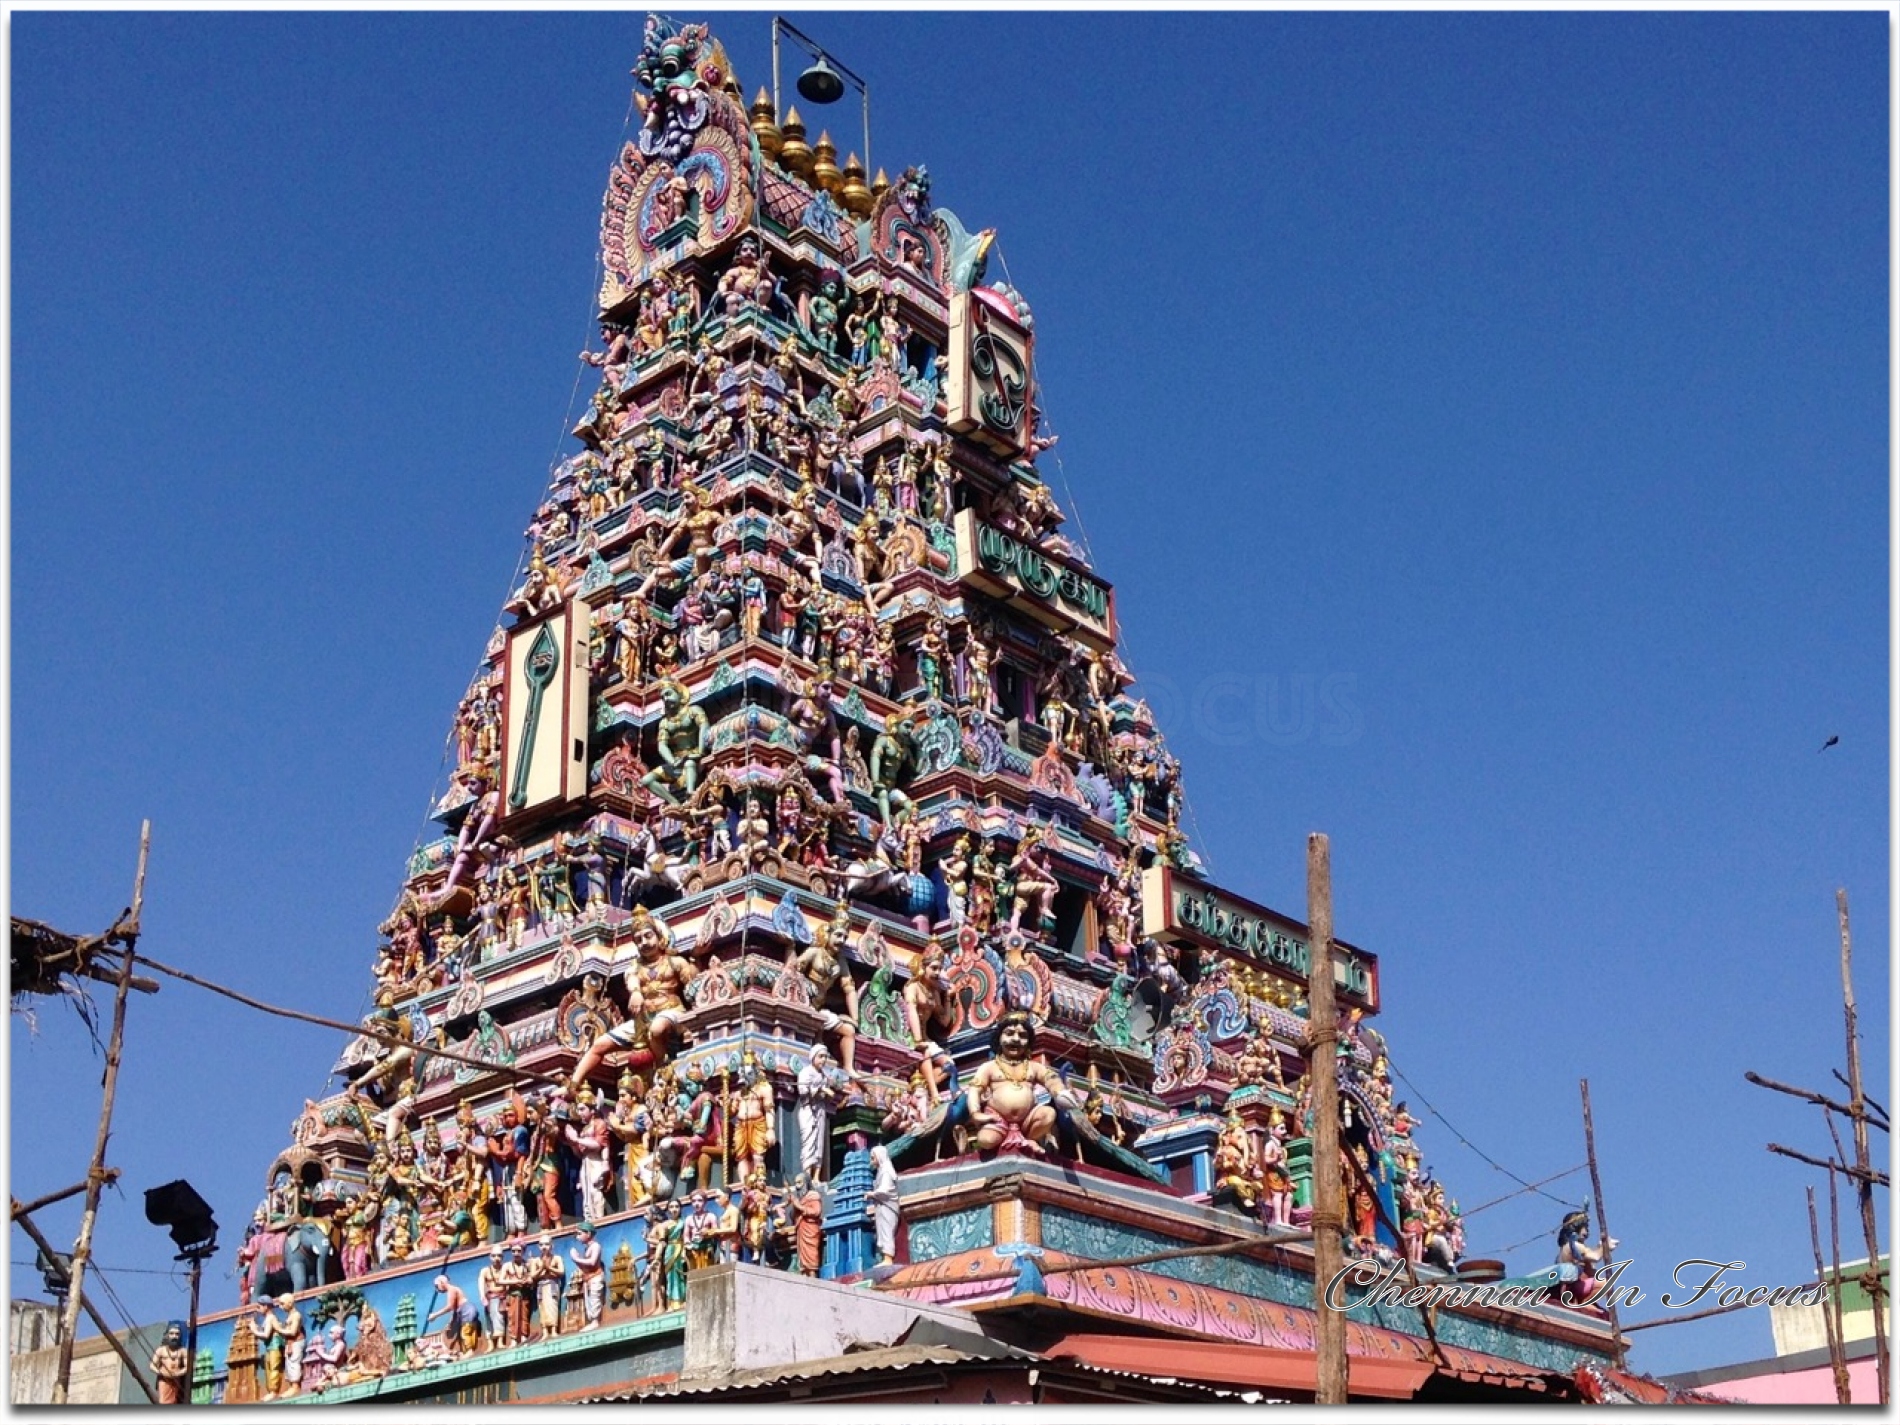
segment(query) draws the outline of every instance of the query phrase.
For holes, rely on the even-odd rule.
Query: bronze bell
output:
[[[830,68],[822,53],[812,65],[800,75],[795,85],[799,94],[813,104],[827,104],[837,101],[842,95],[845,87],[842,78]]]

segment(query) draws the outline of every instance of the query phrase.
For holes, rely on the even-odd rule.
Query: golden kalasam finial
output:
[[[813,148],[814,161],[811,173],[811,180],[824,191],[836,196],[842,187],[842,174],[837,164],[836,147],[826,130]]]
[[[762,86],[749,109],[752,130],[763,154],[767,161],[775,160],[783,141],[783,137],[778,126],[776,111],[769,93]]]
[[[855,151],[847,159],[842,171],[843,177],[838,196],[841,205],[854,216],[865,217],[869,215],[873,201],[871,189],[866,185],[864,168]]]
[[[885,170],[879,168],[870,190],[873,204],[887,192],[891,186]]]
[[[782,142],[777,157],[780,166],[798,178],[804,179],[811,173],[813,162],[813,151],[805,140],[805,127],[796,107],[792,106],[788,111],[782,124]]]

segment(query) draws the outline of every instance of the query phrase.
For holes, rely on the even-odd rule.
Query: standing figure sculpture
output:
[[[835,1034],[839,1045],[839,1056],[846,1074],[855,1073],[855,1043],[859,1004],[855,981],[844,959],[844,944],[849,924],[849,910],[842,898],[832,921],[819,927],[809,948],[797,955],[788,950],[786,971],[801,976],[810,990],[813,1008],[819,1013],[822,1032]],[[841,1016],[826,1004],[834,988],[840,988],[844,1012]]]
[[[894,711],[885,720],[883,729],[873,742],[868,768],[884,827],[892,828],[912,814],[912,801],[902,789],[913,754],[913,748],[907,733],[905,715]]]
[[[737,1094],[729,1136],[729,1144],[733,1159],[733,1170],[728,1182],[748,1182],[754,1173],[764,1171],[768,1152],[775,1140],[773,1123],[775,1104],[772,1082],[755,1055],[748,1049],[742,1057],[741,1087]]]
[[[154,1352],[149,1364],[156,1381],[159,1406],[189,1404],[191,1366],[189,1355],[182,1342],[181,1328],[175,1323],[168,1327],[161,1344]]]
[[[1044,930],[1054,927],[1054,900],[1059,887],[1049,863],[1043,842],[1044,832],[1034,827],[1026,831],[1010,864],[1015,890],[1010,925],[1011,930],[1019,929],[1023,913],[1033,902],[1037,911],[1037,928]]]
[[[870,1154],[873,1177],[872,1185],[865,1193],[866,1212],[873,1220],[878,1266],[889,1266],[895,1263],[897,1229],[900,1221],[900,1202],[896,1171],[887,1146],[881,1143],[871,1147]]]
[[[814,1183],[821,1181],[827,1176],[831,1114],[839,1096],[839,1086],[833,1076],[829,1052],[820,1043],[812,1049],[809,1062],[799,1071],[797,1082],[801,1177]]]

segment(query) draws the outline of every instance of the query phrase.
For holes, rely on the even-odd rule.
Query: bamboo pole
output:
[[[1795,1086],[1783,1084],[1752,1071],[1746,1071],[1744,1079],[1752,1084],[1796,1097],[1847,1117],[1853,1117],[1852,1108],[1817,1092]],[[1878,1106],[1863,1096],[1863,1101],[1878,1112]],[[1875,1123],[1875,1127],[1885,1128],[1882,1124]]]
[[[1607,1224],[1607,1215],[1594,1144],[1593,1119],[1587,1078],[1580,1081],[1586,1154],[1597,1215],[1601,1266],[1606,1269],[1611,1265],[1613,1242]],[[1614,1359],[1619,1370],[1626,1368],[1626,1357],[1619,1324],[1614,1291],[1607,1294],[1607,1311],[1612,1334]]]
[[[83,1181],[22,1204],[16,1200],[12,1208],[12,1216],[24,1216],[87,1190],[88,1181]],[[116,1181],[119,1176],[119,1169],[105,1168],[103,1172],[106,1183]]]
[[[1816,1167],[1837,1171],[1869,1188],[1874,1185],[1890,1186],[1888,1175],[1872,1170],[1864,1170],[1828,1159],[1817,1158],[1786,1146],[1771,1142],[1767,1145],[1768,1151],[1797,1160]]]
[[[1841,1180],[1832,1171],[1828,1176],[1828,1250],[1834,1254],[1834,1290],[1828,1293],[1828,1315],[1834,1316],[1834,1333],[1839,1339],[1844,1360],[1847,1352],[1847,1330],[1841,1326]]]
[[[1851,1113],[1854,1137],[1857,1193],[1869,1260],[1863,1281],[1873,1312],[1879,1402],[1884,1409],[1890,1398],[1890,1357],[1885,1325],[1884,1284],[1881,1279],[1877,1226],[1872,1190],[1866,1104],[1863,1092],[1856,1005],[1851,972],[1852,951],[1847,892],[1837,888],[1837,904],[1841,941],[1841,968]]]
[[[1329,838],[1321,832],[1308,837],[1309,1005],[1306,1042],[1313,1112],[1311,1175],[1313,1194],[1311,1226],[1314,1253],[1315,1343],[1317,1369],[1316,1404],[1347,1404],[1349,1387],[1344,1315],[1331,1307],[1327,1287],[1344,1267],[1341,1237],[1345,1224],[1340,1159],[1336,989],[1334,980]]]
[[[132,908],[115,929],[123,953],[114,1000],[112,1024],[107,1046],[101,1110],[87,1180],[84,1206],[69,1272],[70,1290],[65,1304],[52,1404],[67,1404],[78,1317],[82,1302],[83,1281],[90,1255],[100,1199],[107,1179],[105,1162],[123,1047],[125,1023],[134,962],[133,947],[137,941],[150,840],[149,819],[142,826]]]
[[[21,1204],[14,1200],[10,1216],[36,1245],[54,1271],[65,1277],[68,1285],[68,1302],[77,1301],[111,1348],[117,1353],[131,1376],[154,1406],[158,1403],[157,1396],[119,1339],[90,1300],[84,1297],[70,1275],[62,1271],[57,1255]],[[71,1340],[70,1334],[63,1339]]]
[[[1837,1402],[1842,1405],[1851,1404],[1851,1393],[1846,1365],[1834,1315],[1828,1303],[1823,1301],[1822,1311],[1828,1351]],[[1817,1281],[1825,1283],[1829,1279],[1821,1253],[1813,1186],[1806,1187],[1806,1202]],[[1837,1259],[1834,1278],[1837,1285],[1839,1273]],[[1832,1297],[1837,1293],[1830,1291],[1828,1296]],[[1830,1187],[1834,1180],[1830,1174]]]

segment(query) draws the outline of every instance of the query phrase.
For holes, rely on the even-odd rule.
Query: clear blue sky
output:
[[[1869,1071],[1889,1083],[1888,19],[1860,15],[794,15],[872,85],[875,163],[929,165],[937,203],[1001,234],[998,263],[1034,304],[1048,414],[1063,443],[1045,463],[1117,593],[1133,665],[1186,767],[1197,841],[1224,885],[1303,916],[1305,833],[1331,833],[1338,933],[1382,957],[1387,1031],[1431,1162],[1468,1209],[1514,1187],[1429,1112],[1527,1180],[1582,1161],[1577,1080],[1590,1078],[1610,1220],[1652,1299],[1682,1257],[1741,1258],[1748,1283],[1796,1282],[1810,1271],[1802,1190],[1819,1175],[1764,1153],[1768,1139],[1826,1151],[1818,1114],[1742,1083],[1744,1069],[1822,1087],[1842,1057],[1833,889],[1851,890]],[[371,952],[432,798],[453,711],[496,617],[550,463],[564,452],[592,310],[599,202],[627,109],[641,15],[12,15],[11,908],[77,931],[103,928],[128,897],[140,817],[155,824],[144,949],[268,999],[351,1020],[367,1009]],[[214,1202],[233,1247],[302,1100],[323,1093],[339,1036],[258,1016],[175,983],[134,1008],[100,1261],[163,1271],[170,1244],[143,1222],[139,1189],[186,1175]],[[67,1007],[42,1003],[38,1035],[11,1021],[12,1191],[27,1198],[82,1177],[96,1118],[100,1062]],[[1635,1363],[1656,1372],[1769,1354],[1765,1314],[1643,1334]],[[1484,1256],[1555,1226],[1561,1208],[1532,1194],[1473,1217],[1468,1245]],[[712,16],[749,95],[770,77],[766,15]],[[112,1280],[141,1320],[184,1311],[174,1282],[121,1271]],[[236,1302],[228,1250],[207,1278],[207,1308]],[[842,154],[859,142],[846,104],[830,120]],[[1548,1261],[1549,1238],[1509,1253],[1514,1270]],[[69,1243],[77,1209],[45,1218]]]

